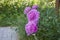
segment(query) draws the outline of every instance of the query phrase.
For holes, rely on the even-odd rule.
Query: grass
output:
[[[56,15],[56,11],[55,10],[54,4],[50,5],[49,4],[47,5],[47,3],[45,4],[45,2],[42,1],[38,4],[39,6],[38,10],[40,12],[40,19],[38,24],[39,29],[38,32],[36,33],[36,36],[37,36],[38,40],[60,40],[60,17],[58,17],[58,15]],[[24,11],[24,8],[26,7],[26,5],[23,4],[19,6],[17,5],[18,3],[16,3],[14,5],[9,5],[6,3],[6,4],[0,4],[2,7],[0,7],[0,26],[4,27],[4,26],[15,26],[18,27],[18,29],[19,30],[18,32],[20,37],[20,40],[34,40],[34,37],[32,35],[28,37],[25,32],[25,25],[27,22],[27,19],[26,16],[23,11]],[[33,1],[32,4],[29,4],[27,6],[29,5],[29,6],[32,6],[33,5]],[[43,5],[44,4],[44,5]],[[47,6],[46,5],[47,5]],[[60,16],[60,15],[59,15]]]

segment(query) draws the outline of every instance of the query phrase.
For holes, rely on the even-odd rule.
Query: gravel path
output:
[[[16,30],[15,32],[15,28],[5,27],[0,27],[0,40],[18,40],[18,36]]]

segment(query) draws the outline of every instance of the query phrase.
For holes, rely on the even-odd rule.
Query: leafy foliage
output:
[[[32,6],[33,4],[38,4],[39,5],[38,11],[40,11],[40,20],[39,20],[39,24],[38,24],[39,29],[38,32],[36,33],[36,35],[39,40],[60,40],[60,17],[58,17],[58,15],[57,16],[55,11],[55,0],[52,1],[53,0],[47,1],[47,0],[40,0],[36,2],[35,0],[32,1],[32,0],[30,0],[30,2],[26,0],[24,1],[24,0],[16,0],[16,1],[12,1],[12,0],[5,0],[4,2],[3,0],[0,0],[0,26],[17,26],[19,30],[19,34],[20,34],[20,40],[36,40],[34,38],[32,35],[28,37],[26,36],[26,33],[25,33],[25,25],[27,23],[27,18],[26,18],[26,15],[25,16],[23,11],[24,11],[24,9],[26,6]],[[60,16],[60,15],[59,16]]]

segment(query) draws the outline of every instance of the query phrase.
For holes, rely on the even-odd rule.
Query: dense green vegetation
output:
[[[60,18],[59,18],[57,14],[56,16],[55,5],[55,0],[48,0],[50,1],[44,0],[38,0],[40,1],[36,0],[38,1],[34,0],[33,1],[31,0],[30,1],[24,0],[14,0],[16,1],[12,0],[0,0],[0,26],[4,27],[5,26],[14,26],[18,27],[20,36],[20,40],[35,40],[33,36],[32,35],[28,37],[25,32],[24,27],[25,29],[25,24],[27,23],[27,19],[25,14],[24,16],[24,11],[23,13],[25,7],[27,6],[31,6],[35,4],[39,5],[38,11],[40,11],[40,18],[38,26],[39,28],[38,33],[37,31],[36,35],[39,40],[60,40]]]

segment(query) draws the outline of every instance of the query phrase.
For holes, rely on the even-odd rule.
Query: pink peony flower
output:
[[[37,32],[38,28],[34,22],[28,22],[25,27],[25,30],[28,36]]]
[[[37,9],[38,7],[38,5],[34,5],[33,4],[32,9]]]
[[[24,10],[24,14],[27,14],[31,9],[31,7],[26,7]]]
[[[39,11],[35,10],[39,7],[37,5],[33,5],[32,8],[32,10],[30,7],[26,7],[24,11],[24,12],[27,16],[28,22],[25,26],[25,30],[28,36],[37,32],[38,28],[37,26],[39,18]]]
[[[35,9],[31,9],[31,11],[29,11],[27,15],[28,21],[34,21],[36,24],[39,19],[39,12]]]

